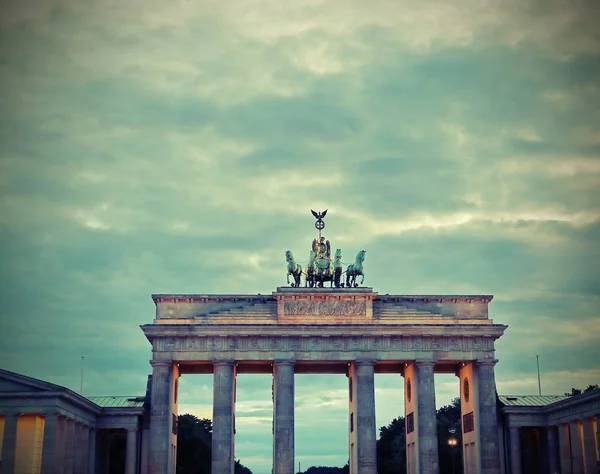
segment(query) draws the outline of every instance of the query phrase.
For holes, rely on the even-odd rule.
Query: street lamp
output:
[[[458,444],[458,439],[452,437],[448,439],[448,445],[450,446],[452,454],[452,473],[454,474],[455,472],[455,449]]]

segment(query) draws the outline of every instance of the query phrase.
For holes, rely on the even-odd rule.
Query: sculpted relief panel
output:
[[[294,301],[284,301],[283,307],[284,309],[284,315],[295,316],[305,315],[316,316],[362,316],[366,315],[366,301],[340,300],[328,300],[324,301],[304,300],[296,300]]]

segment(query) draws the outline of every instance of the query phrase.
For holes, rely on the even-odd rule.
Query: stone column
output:
[[[132,429],[127,429],[126,450],[126,474],[136,474],[137,464],[137,448],[138,428]]]
[[[553,426],[547,426],[547,444],[548,466],[549,474],[558,474],[560,469],[559,462],[559,455],[558,457],[559,449],[557,427]]]
[[[414,363],[416,370],[416,381],[415,388],[417,392],[417,407],[418,415],[415,420],[417,431],[419,438],[419,474],[437,474],[439,471],[439,459],[437,439],[437,423],[435,397],[434,371],[435,361],[417,361]]]
[[[80,437],[79,464],[79,468],[77,472],[80,472],[84,474],[88,474],[88,465],[90,445],[89,444],[89,427],[82,424],[81,428]]]
[[[97,432],[95,428],[91,427],[89,430],[88,440],[88,474],[96,474],[96,460],[97,440],[96,436]]]
[[[354,428],[356,432],[356,463],[357,473],[362,474],[376,474],[377,470],[376,435],[375,412],[374,369],[375,361],[371,360],[358,360],[351,363],[353,376],[353,381],[356,399],[354,401]]]
[[[75,474],[83,472],[82,461],[82,452],[83,448],[82,441],[83,426],[81,422],[74,422],[74,442],[73,467],[74,465],[73,471]]]
[[[173,395],[175,370],[171,362],[150,361],[153,368],[151,391],[150,423],[149,456],[149,469],[148,474],[172,474],[173,464],[171,444],[173,433]]]
[[[583,473],[583,448],[580,421],[573,421],[569,423],[571,448],[572,464],[573,474]]]
[[[494,358],[490,360],[479,360],[476,362],[478,389],[478,402],[479,414],[478,418],[480,443],[479,447],[481,464],[481,474],[500,474],[498,427],[497,412],[497,397],[494,372],[494,367],[497,362]]]
[[[64,474],[78,474],[74,472],[75,438],[75,424],[73,419],[65,418],[65,453]]]
[[[514,426],[509,427],[509,450],[510,458],[511,474],[521,474],[521,450],[520,431],[520,427]]]
[[[275,473],[282,474],[294,474],[294,401],[294,361],[275,361],[273,367],[274,416],[274,450],[273,469]]]
[[[570,428],[568,424],[560,424],[558,427],[559,442],[560,452],[560,474],[572,474],[571,451],[569,430]]]
[[[584,460],[585,470],[586,474],[597,472],[596,445],[594,434],[593,420],[592,418],[583,419],[583,436]]]
[[[218,361],[214,362],[213,403],[213,422],[212,445],[212,472],[222,474],[233,474],[234,470],[234,428],[235,366],[233,361]]]
[[[5,420],[2,450],[2,456],[0,466],[0,474],[14,474],[15,466],[15,457],[17,433],[17,429],[18,415],[14,414],[5,415]]]
[[[62,454],[58,451],[59,447],[59,415],[56,413],[48,413],[44,415],[44,433],[42,453],[42,465],[41,472],[44,474],[60,474],[62,469],[59,463],[59,458]]]

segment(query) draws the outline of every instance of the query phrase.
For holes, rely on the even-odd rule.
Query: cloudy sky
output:
[[[144,394],[150,348],[138,326],[153,320],[152,293],[269,293],[285,282],[284,250],[291,249],[303,261],[315,232],[309,209],[328,209],[326,236],[349,257],[366,248],[366,283],[382,294],[493,294],[491,317],[510,327],[497,345],[497,386],[502,394],[537,394],[535,354],[540,356],[543,392],[555,394],[600,381],[600,106],[600,12],[597,2],[461,0],[457,1],[190,1],[122,0],[82,1],[0,0],[0,172],[1,286],[0,367],[79,389],[81,357],[85,356],[85,394]],[[347,459],[346,380],[343,376],[297,376],[296,431],[297,460],[305,468],[312,464],[343,465]],[[270,471],[271,441],[270,376],[239,376],[237,456],[257,474]],[[403,412],[401,377],[377,376],[377,422],[380,427]],[[185,376],[181,386],[181,411],[210,417],[211,377]],[[444,404],[459,393],[453,376],[438,376],[437,403]]]

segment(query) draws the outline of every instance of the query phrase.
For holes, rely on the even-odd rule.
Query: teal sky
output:
[[[0,0],[0,230],[1,286],[0,367],[79,389],[81,356],[85,357],[86,394],[143,394],[151,353],[139,326],[153,319],[152,293],[269,293],[285,282],[285,249],[305,262],[315,232],[310,209],[329,209],[325,234],[350,262],[358,250],[366,248],[365,283],[384,294],[493,294],[491,317],[510,327],[497,345],[497,383],[500,394],[536,394],[537,390],[535,355],[540,354],[543,393],[557,394],[600,381],[600,35],[600,6],[594,1],[320,1],[82,1]],[[297,376],[297,459],[305,468],[312,464],[344,465],[346,459],[346,378]],[[257,474],[270,471],[271,413],[269,376],[239,376],[237,457]],[[400,376],[377,377],[377,424],[384,425],[403,412]],[[182,380],[181,410],[210,417],[211,378],[187,376]],[[441,405],[459,394],[454,377],[439,376],[437,400]]]

